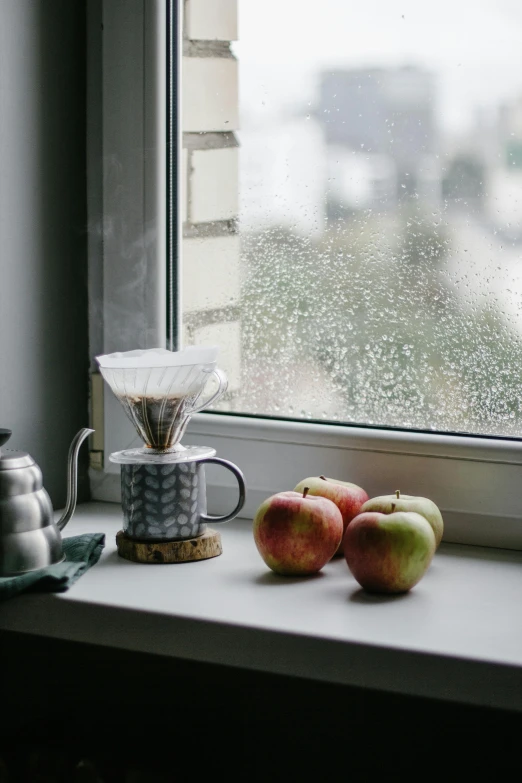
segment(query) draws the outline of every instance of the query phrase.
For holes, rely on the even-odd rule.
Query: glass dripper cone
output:
[[[101,373],[122,405],[126,413],[144,442],[146,449],[161,452],[184,448],[179,443],[191,415],[209,406],[227,389],[226,375],[214,365],[218,348],[202,348],[192,347],[178,352],[173,352],[156,349],[148,351],[134,351],[97,357]],[[211,396],[202,401],[202,394],[211,375],[218,379],[218,388]]]

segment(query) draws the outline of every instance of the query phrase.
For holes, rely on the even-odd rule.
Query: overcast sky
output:
[[[239,0],[239,41],[234,48],[241,65],[241,99],[246,108],[255,106],[263,100],[269,108],[288,101],[298,103],[313,97],[315,85],[312,75],[326,68],[418,64],[433,70],[439,77],[439,101],[443,126],[456,129],[469,125],[475,108],[495,106],[522,93],[522,0],[439,0],[429,3],[425,0],[313,0]]]

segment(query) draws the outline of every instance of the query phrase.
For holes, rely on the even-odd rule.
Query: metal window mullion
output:
[[[168,183],[168,210],[167,233],[168,239],[167,278],[167,345],[172,351],[181,348],[181,327],[182,310],[181,306],[182,244],[182,230],[181,209],[182,187],[181,183],[182,157],[181,87],[182,49],[182,0],[168,0],[168,23],[167,27],[168,45],[167,123],[168,149],[167,169]]]

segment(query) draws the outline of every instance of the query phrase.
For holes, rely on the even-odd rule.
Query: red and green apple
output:
[[[361,512],[349,525],[343,538],[344,554],[349,568],[357,582],[368,592],[383,593],[400,593],[408,591],[417,584],[427,571],[436,549],[436,542],[433,530],[424,516],[415,512],[393,510],[387,514],[376,511]]]
[[[303,576],[317,573],[332,558],[342,540],[343,530],[343,521],[341,513],[335,503],[327,498],[310,494],[306,486],[302,492],[289,491],[277,493],[264,501],[256,512],[253,525],[254,539],[258,550],[266,565],[278,574]]]
[[[395,494],[375,497],[367,500],[361,508],[361,512],[377,512],[389,514],[393,511],[415,512],[421,514],[428,521],[434,532],[437,549],[441,541],[443,534],[444,527],[442,515],[439,509],[434,502],[425,497],[404,495],[398,489]]]
[[[336,479],[326,477],[322,475],[310,477],[299,482],[294,489],[295,492],[302,492],[305,487],[309,487],[309,494],[325,497],[334,502],[340,510],[343,520],[343,533],[353,518],[359,514],[363,505],[369,498],[368,494],[358,485],[348,482]],[[334,555],[343,555],[342,541]]]

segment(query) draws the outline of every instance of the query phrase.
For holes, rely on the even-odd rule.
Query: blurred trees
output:
[[[522,336],[507,325],[497,307],[488,302],[480,308],[464,301],[444,271],[452,246],[442,226],[435,227],[419,209],[404,210],[402,220],[369,213],[363,219],[331,223],[319,240],[300,237],[283,228],[242,237],[245,268],[242,305],[243,379],[241,410],[276,415],[345,420],[356,423],[490,434],[517,434],[520,430],[521,418],[519,369],[522,365]],[[296,410],[292,401],[304,384],[308,402],[304,409]]]

